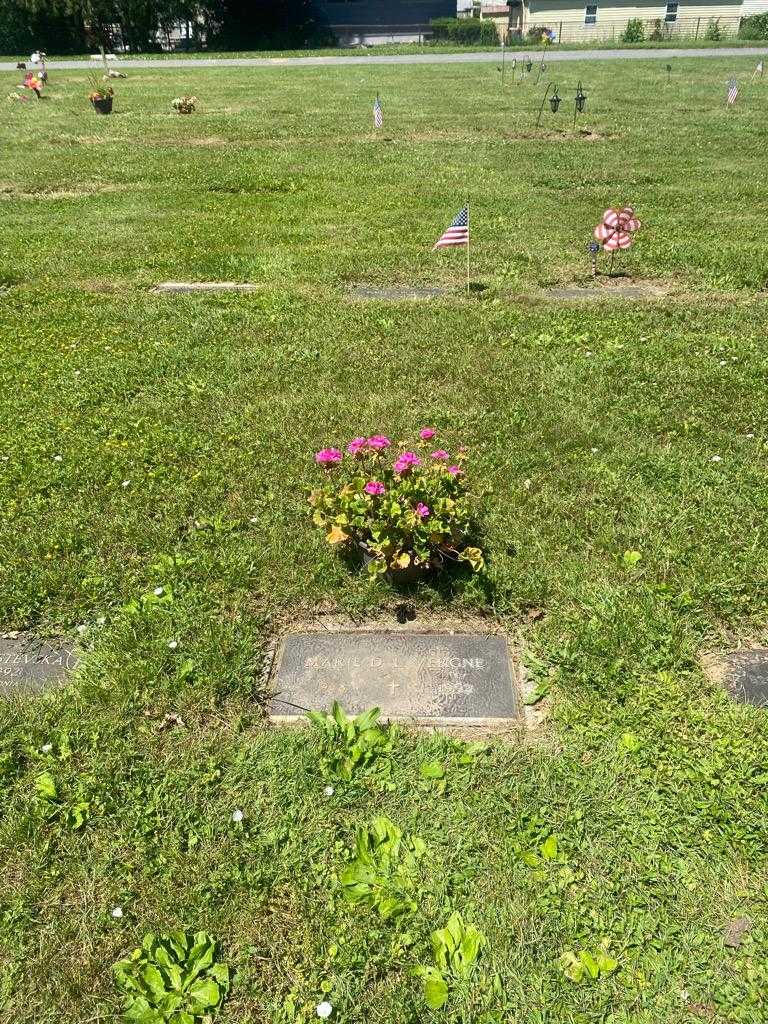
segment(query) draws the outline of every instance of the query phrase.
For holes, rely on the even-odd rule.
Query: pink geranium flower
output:
[[[383,483],[376,481],[370,481],[365,485],[364,489],[367,494],[374,496],[379,496],[385,494],[385,487]]]
[[[460,475],[462,472],[461,468],[457,465],[454,465],[447,468],[447,472],[454,477]]]
[[[347,446],[347,452],[355,457],[366,445],[366,439],[362,437],[358,437],[349,442]]]
[[[431,453],[431,458],[438,460],[448,460],[450,457],[448,452],[444,450],[437,450]]]
[[[419,435],[422,440],[430,440],[435,436],[436,432],[435,428],[426,427],[421,430]]]
[[[315,456],[315,460],[318,464],[327,465],[338,463],[342,460],[343,456],[341,450],[334,448],[326,448],[317,452]]]
[[[423,519],[430,515],[430,510],[428,506],[421,502],[420,501],[417,505],[415,510],[417,515]]]
[[[401,475],[407,472],[413,467],[421,465],[421,459],[412,452],[405,452],[399,456],[393,467],[396,474]]]
[[[367,439],[367,445],[371,450],[379,451],[388,448],[391,444],[391,440],[387,437],[383,435],[375,435]]]

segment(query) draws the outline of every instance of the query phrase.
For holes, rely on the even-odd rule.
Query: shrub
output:
[[[529,42],[542,42],[546,39],[547,43],[550,41],[549,28],[546,26],[538,25],[534,25],[527,30],[526,35]]]
[[[324,470],[325,482],[310,493],[309,502],[314,508],[313,521],[325,531],[327,542],[334,545],[356,544],[368,561],[368,570],[374,575],[396,570],[442,568],[446,562],[464,560],[477,570],[483,566],[482,551],[466,545],[473,528],[472,503],[463,466],[463,452],[454,457],[441,449],[433,450],[435,430],[424,427],[415,448],[419,451],[403,450],[393,462],[389,452],[392,442],[382,435],[354,439],[347,445],[347,458],[337,448],[326,448],[316,453],[315,460]]]
[[[704,36],[705,40],[712,41],[720,41],[724,36],[719,24],[719,20],[713,18],[709,23]]]
[[[655,19],[653,23],[653,28],[649,36],[649,40],[655,42],[663,41],[669,39],[671,33],[666,24],[659,19]]]
[[[753,40],[761,40],[768,39],[768,12],[764,13],[756,14],[746,18],[741,22],[738,33],[738,38]]]
[[[465,44],[480,44],[495,45],[499,43],[499,36],[494,22],[490,20],[482,20],[474,18],[438,18],[431,21],[431,26],[434,40],[440,42],[449,42]]]
[[[625,29],[621,37],[621,41],[625,43],[640,43],[644,41],[645,37],[645,32],[643,23],[641,19],[634,18],[629,20]]]

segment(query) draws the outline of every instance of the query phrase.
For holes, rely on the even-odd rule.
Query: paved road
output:
[[[235,67],[314,67],[351,65],[424,64],[440,64],[486,62],[499,62],[499,50],[492,52],[446,53],[399,55],[356,54],[348,56],[322,56],[291,58],[198,58],[134,59],[123,61],[110,61],[109,66],[116,69],[147,68],[165,70],[180,68]],[[768,46],[763,47],[746,47],[642,49],[558,50],[547,52],[546,62],[629,59],[640,60],[668,60],[672,58],[715,58],[742,57],[759,58],[768,56]],[[47,62],[49,70],[84,70],[100,65],[100,58],[92,62],[65,60]],[[0,62],[0,71],[16,70],[15,62]],[[508,60],[525,57],[526,51],[508,52]],[[527,51],[534,62],[538,61],[538,53]]]

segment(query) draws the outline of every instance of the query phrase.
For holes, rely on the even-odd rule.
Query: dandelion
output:
[[[429,440],[433,438],[436,434],[436,430],[430,427],[426,427],[420,431],[419,435],[422,440]]]
[[[244,817],[244,813],[241,809],[237,808],[233,812],[231,816],[231,820],[236,823],[238,823],[242,821]]]
[[[333,796],[335,791],[333,785],[327,785],[323,787],[323,795],[327,797]]]
[[[316,1015],[321,1019],[328,1019],[331,1015],[333,1011],[333,1008],[331,1003],[327,1001],[322,1001],[316,1008]]]
[[[111,917],[114,919],[120,919],[124,916],[122,907],[116,906],[111,911]]]
[[[364,489],[367,494],[374,496],[382,496],[385,492],[385,487],[383,483],[376,481],[370,481],[365,485]]]
[[[322,449],[315,454],[315,462],[321,465],[330,465],[340,463],[343,457],[342,453],[339,449],[333,448],[325,448],[327,449]]]

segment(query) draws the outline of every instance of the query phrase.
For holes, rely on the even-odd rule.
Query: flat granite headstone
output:
[[[723,679],[734,701],[768,709],[768,649],[755,649],[735,652],[722,658],[721,667]]]
[[[292,722],[303,717],[306,710],[328,710],[335,699],[349,713],[356,714],[375,706],[381,708],[383,718],[437,725],[488,725],[504,723],[519,717],[519,706],[506,640],[496,635],[393,632],[330,632],[326,633],[298,633],[287,636],[282,644],[270,702],[270,716],[274,722]]]
[[[258,290],[258,285],[248,283],[226,282],[163,282],[152,289],[153,293],[158,294],[190,293],[201,292],[205,293],[220,292],[253,292]]]
[[[641,284],[621,284],[610,286],[603,286],[585,287],[575,286],[557,287],[544,290],[541,294],[543,298],[559,301],[609,301],[613,299],[622,299],[631,300],[661,298],[666,294],[664,290],[658,286],[640,283]]]
[[[27,634],[13,635],[0,635],[0,698],[21,694],[38,692],[47,687],[64,681],[77,666],[79,658],[71,647],[54,641],[44,642]]]
[[[351,298],[363,300],[398,301],[430,299],[455,294],[457,290],[444,287],[432,286],[377,286],[360,284],[350,286],[348,293]]]

